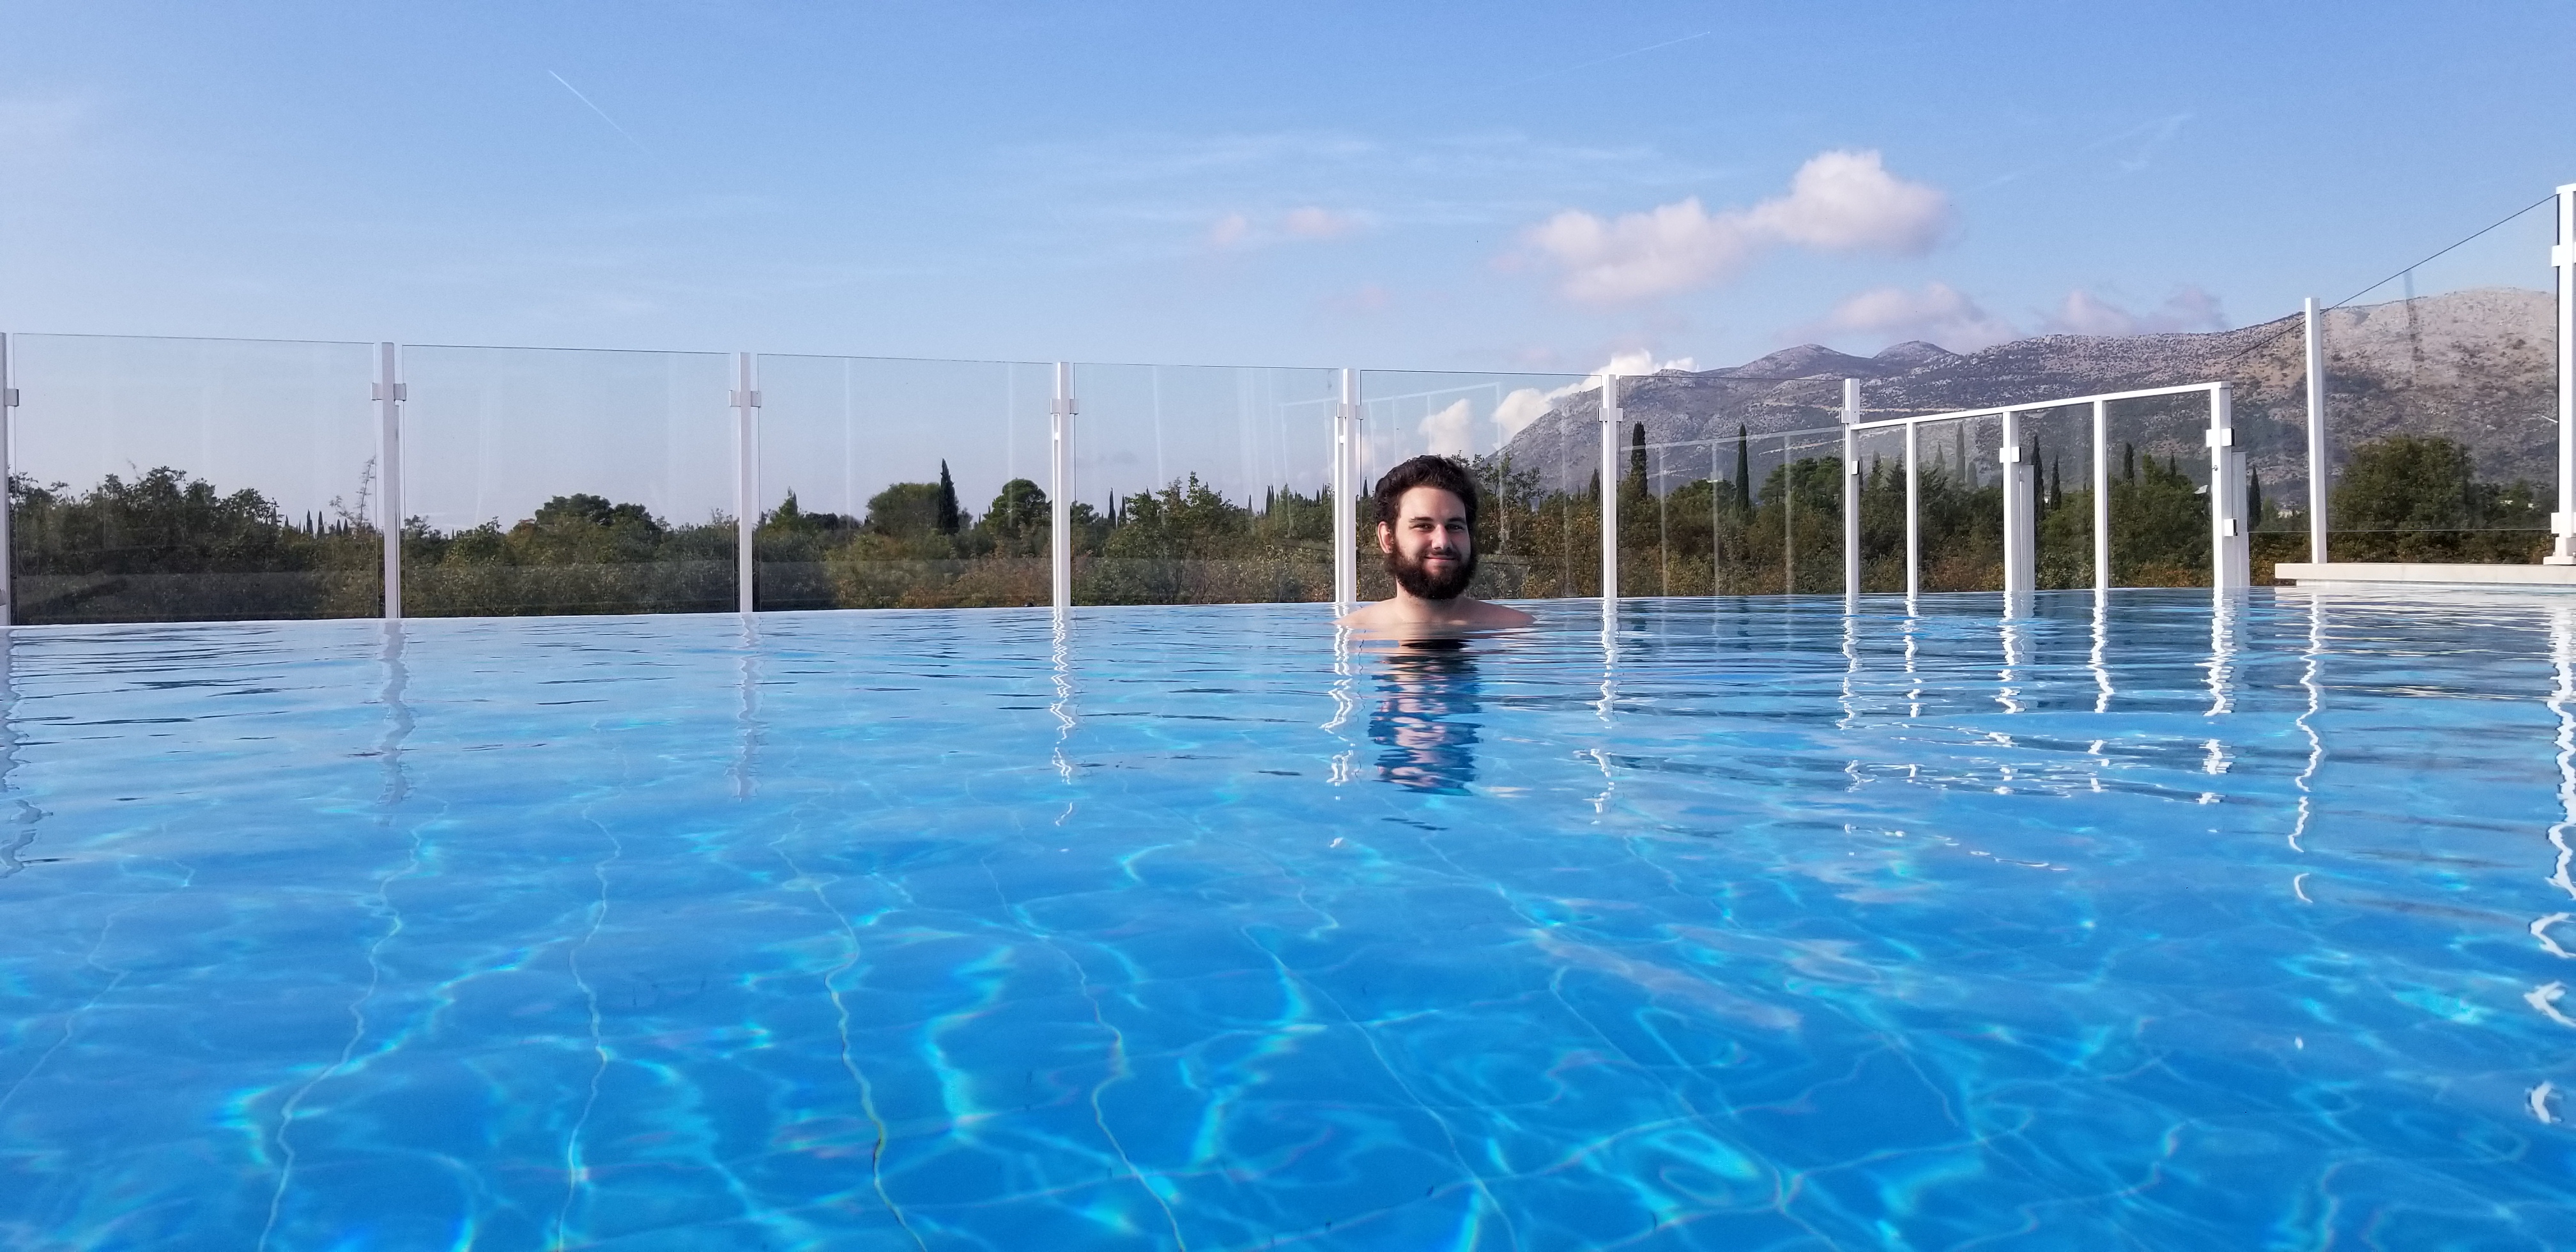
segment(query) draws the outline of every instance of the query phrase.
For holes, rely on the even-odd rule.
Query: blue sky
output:
[[[0,329],[1003,358],[1581,371],[1623,353],[1718,366],[1807,339],[1862,353],[1919,333],[1960,348],[2023,332],[2238,326],[2339,297],[2575,178],[2576,6],[2283,4],[880,5],[645,3],[133,5],[0,4]],[[2424,274],[2425,285],[2546,280],[2542,213]]]

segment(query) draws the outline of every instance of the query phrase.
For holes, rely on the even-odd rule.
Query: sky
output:
[[[0,3],[0,331],[1500,372],[1727,365],[1806,341],[1864,354],[1915,337],[1965,351],[2027,333],[2219,329],[2290,314],[2305,295],[2336,301],[2576,180],[2576,138],[2563,107],[2576,63],[2576,7],[2563,3],[1768,4],[828,4],[691,2]],[[2548,282],[2544,209],[2417,273],[2420,287]]]

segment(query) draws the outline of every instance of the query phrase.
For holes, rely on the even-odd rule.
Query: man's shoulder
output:
[[[1467,601],[1464,606],[1469,610],[1467,615],[1473,624],[1483,626],[1525,626],[1534,623],[1536,619],[1532,614],[1511,606],[1487,601]]]

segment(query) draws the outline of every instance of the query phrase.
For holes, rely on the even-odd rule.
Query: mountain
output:
[[[1736,429],[1786,439],[1802,456],[1838,456],[1842,379],[1858,378],[1867,419],[2012,405],[2068,396],[2217,381],[2233,382],[2234,422],[2269,498],[2279,502],[2305,490],[2305,368],[2298,316],[2228,331],[2124,336],[2039,335],[1960,355],[1921,341],[1898,344],[1866,359],[1814,344],[1790,348],[1727,369],[1665,372],[1621,382],[1625,422],[1643,422],[1657,449],[1654,486],[1660,491],[1731,469]],[[2392,433],[2443,435],[2467,445],[2482,479],[2551,483],[2555,458],[2554,296],[2519,288],[2484,288],[2330,311],[2326,316],[2329,437],[2336,450]],[[1540,469],[1542,484],[1581,488],[1598,465],[1598,390],[1566,395],[1505,445],[1517,466]],[[2196,396],[2175,400],[2117,402],[2111,407],[2112,442],[2189,464],[2204,457],[2205,404]],[[2081,475],[2090,417],[2080,410],[2057,410],[2025,420],[2043,443],[2043,465],[2053,456]],[[1778,458],[1780,442],[1757,439],[1755,456]],[[1875,455],[1895,455],[1895,436],[1872,440]]]

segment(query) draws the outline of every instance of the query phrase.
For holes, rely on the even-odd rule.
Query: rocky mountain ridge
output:
[[[1732,469],[1734,435],[1787,436],[1799,456],[1838,455],[1842,379],[1859,378],[1866,419],[2034,403],[2052,398],[2219,381],[2230,382],[2238,439],[2275,500],[2305,489],[2305,379],[2300,318],[2295,316],[2226,331],[2115,336],[2031,336],[1962,355],[1916,340],[1862,358],[1813,344],[1787,348],[1735,367],[1697,372],[1671,371],[1622,381],[1623,418],[1647,426],[1658,491]],[[2337,450],[2397,432],[2449,436],[2470,448],[2481,479],[2551,482],[2555,455],[2554,296],[2517,288],[2483,288],[2330,311],[2326,316],[2329,443]],[[1509,441],[1504,451],[1551,486],[1588,484],[1598,465],[1598,392],[1588,389],[1568,395]],[[2205,404],[2196,396],[2114,403],[2111,440],[2189,465],[2204,456]],[[2089,445],[2089,414],[2062,408],[2027,419],[2026,425],[2078,462]],[[1756,453],[1776,464],[1781,443],[1757,439]]]

